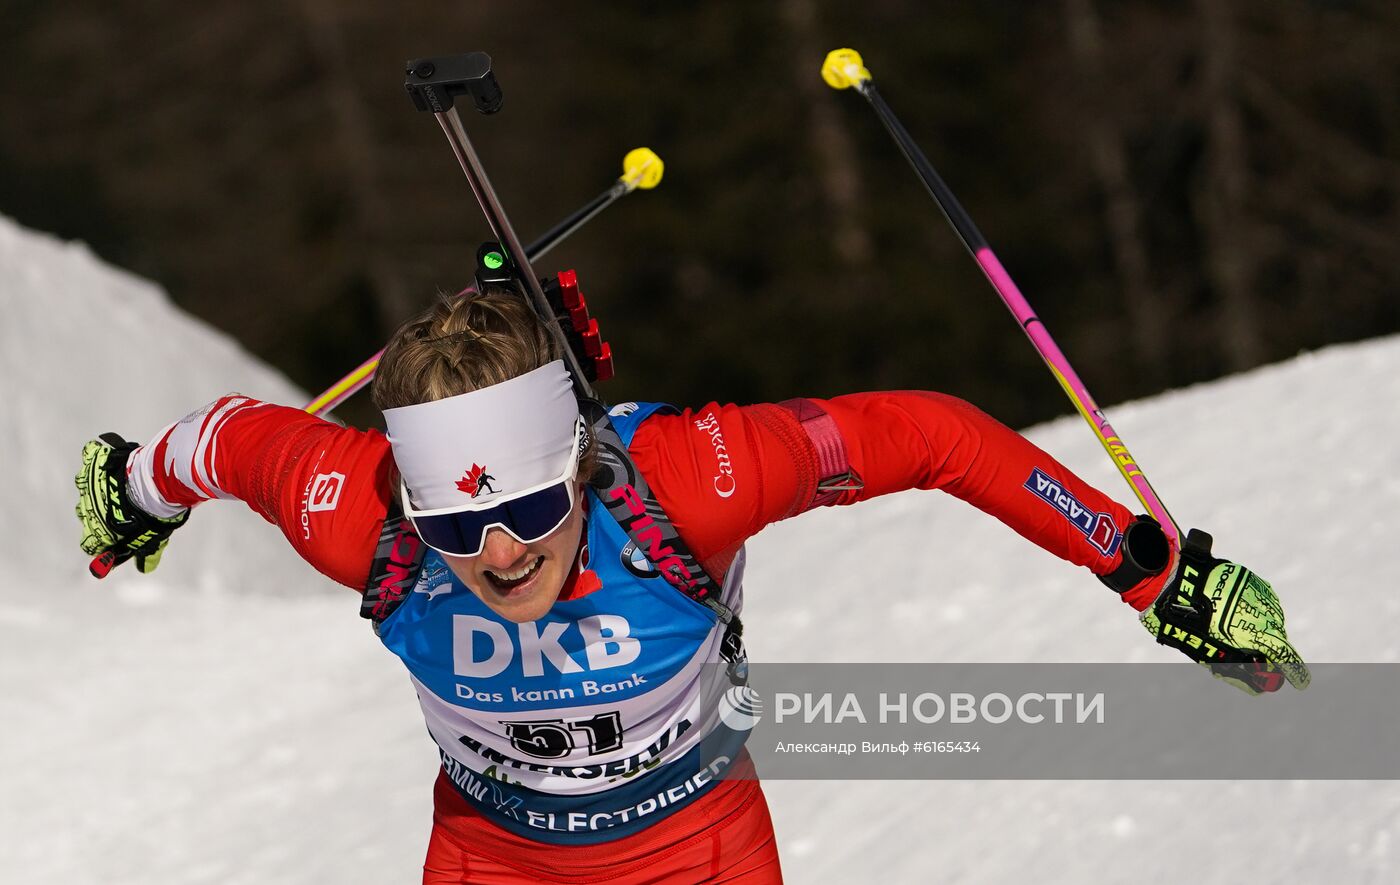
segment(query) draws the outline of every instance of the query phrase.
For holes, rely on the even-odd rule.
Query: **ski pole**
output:
[[[639,147],[625,154],[622,162],[623,174],[607,189],[549,229],[525,249],[530,261],[536,261],[621,197],[635,190],[650,190],[660,183],[664,170],[664,162],[648,147]],[[383,353],[382,349],[304,406],[306,412],[317,415],[335,408],[368,384],[374,377]]]
[[[1006,306],[1016,318],[1053,375],[1081,415],[1086,420],[1138,499],[1174,541],[1180,542],[1180,529],[1121,439],[992,250],[972,220],[876,89],[872,76],[857,52],[849,48],[834,50],[827,55],[821,70],[824,81],[835,90],[854,87],[868,102]]]

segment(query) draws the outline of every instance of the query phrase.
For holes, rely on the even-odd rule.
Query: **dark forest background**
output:
[[[227,331],[314,394],[374,352],[393,328],[434,295],[468,283],[475,243],[489,234],[437,125],[413,109],[402,88],[404,59],[472,50],[491,52],[507,101],[500,115],[463,117],[522,238],[529,240],[614,180],[627,149],[647,144],[667,162],[661,188],[629,196],[548,257],[539,271],[575,267],[618,357],[619,378],[602,389],[608,398],[753,401],[877,388],[924,387],[960,394],[1017,427],[1071,408],[861,99],[823,85],[817,71],[829,48],[860,49],[882,91],[976,220],[1099,401],[1105,405],[1287,357],[1303,349],[1400,330],[1396,236],[1400,226],[1400,3],[1281,0],[926,2],[423,3],[4,0],[0,50],[0,211],[29,226],[88,241],[102,257],[163,283],[181,306]],[[375,420],[364,393],[340,415],[361,424]]]

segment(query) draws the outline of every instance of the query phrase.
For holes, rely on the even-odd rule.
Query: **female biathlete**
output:
[[[142,447],[110,434],[86,444],[78,480],[84,552],[113,554],[149,572],[192,506],[216,498],[238,498],[279,527],[296,550],[319,571],[362,594],[362,610],[382,642],[407,666],[443,763],[434,790],[434,823],[423,873],[424,883],[607,882],[634,883],[780,883],[779,857],[766,803],[742,745],[744,736],[714,714],[721,697],[744,674],[737,625],[746,540],[769,524],[823,505],[846,505],[905,489],[942,489],[991,515],[1054,555],[1086,568],[1136,609],[1157,640],[1175,646],[1251,692],[1307,683],[1307,669],[1285,637],[1282,612],[1267,582],[1189,542],[1179,550],[1153,520],[1134,516],[1023,438],[963,401],[930,392],[884,392],[746,406],[710,404],[692,412],[632,402],[611,410],[611,423],[660,511],[627,490],[597,486],[599,442],[581,412],[556,339],[513,290],[488,288],[441,301],[399,329],[383,356],[373,392],[388,434],[341,427],[298,410],[230,394],[170,426]],[[718,587],[704,605],[659,579],[653,517],[668,521]],[[1225,594],[1249,604],[1221,605]]]

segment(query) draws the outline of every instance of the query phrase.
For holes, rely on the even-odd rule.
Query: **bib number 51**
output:
[[[526,755],[543,759],[557,759],[566,757],[574,750],[586,747],[590,755],[620,749],[623,745],[620,713],[600,713],[585,719],[566,720],[561,719],[503,722],[513,747]]]

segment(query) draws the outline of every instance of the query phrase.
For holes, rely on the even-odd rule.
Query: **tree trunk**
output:
[[[1089,150],[1089,158],[1104,199],[1105,224],[1120,284],[1136,363],[1146,383],[1156,388],[1167,378],[1170,336],[1174,334],[1174,318],[1162,295],[1152,287],[1148,256],[1141,228],[1141,200],[1129,173],[1125,138],[1116,117],[1100,106],[1093,108],[1083,129]],[[1106,77],[1100,22],[1092,0],[1066,0],[1065,11],[1070,46],[1084,94],[1092,95]]]
[[[1198,210],[1206,238],[1205,247],[1211,285],[1221,301],[1215,331],[1227,365],[1236,371],[1258,365],[1265,357],[1255,285],[1259,259],[1245,207],[1250,184],[1243,122],[1237,96],[1238,71],[1236,53],[1237,30],[1230,0],[1197,0],[1202,30],[1202,93],[1207,135],[1204,178],[1199,189]]]
[[[377,153],[367,110],[355,90],[334,0],[303,0],[300,4],[312,50],[326,75],[325,90],[334,139],[328,149],[338,148],[338,154],[344,162],[349,184],[354,226],[364,249],[363,261],[384,330],[391,329],[428,301],[427,297],[415,299],[408,292],[386,251],[383,222],[391,216],[379,184]]]
[[[808,141],[816,152],[822,193],[828,208],[831,248],[849,270],[858,271],[870,263],[872,252],[870,236],[858,220],[861,197],[861,178],[853,160],[856,153],[849,135],[836,118],[829,89],[821,83],[816,60],[824,57],[825,49],[820,45],[815,20],[815,9],[812,0],[785,0],[781,8],[781,18],[788,32],[796,60],[794,71],[796,88],[808,106]]]

